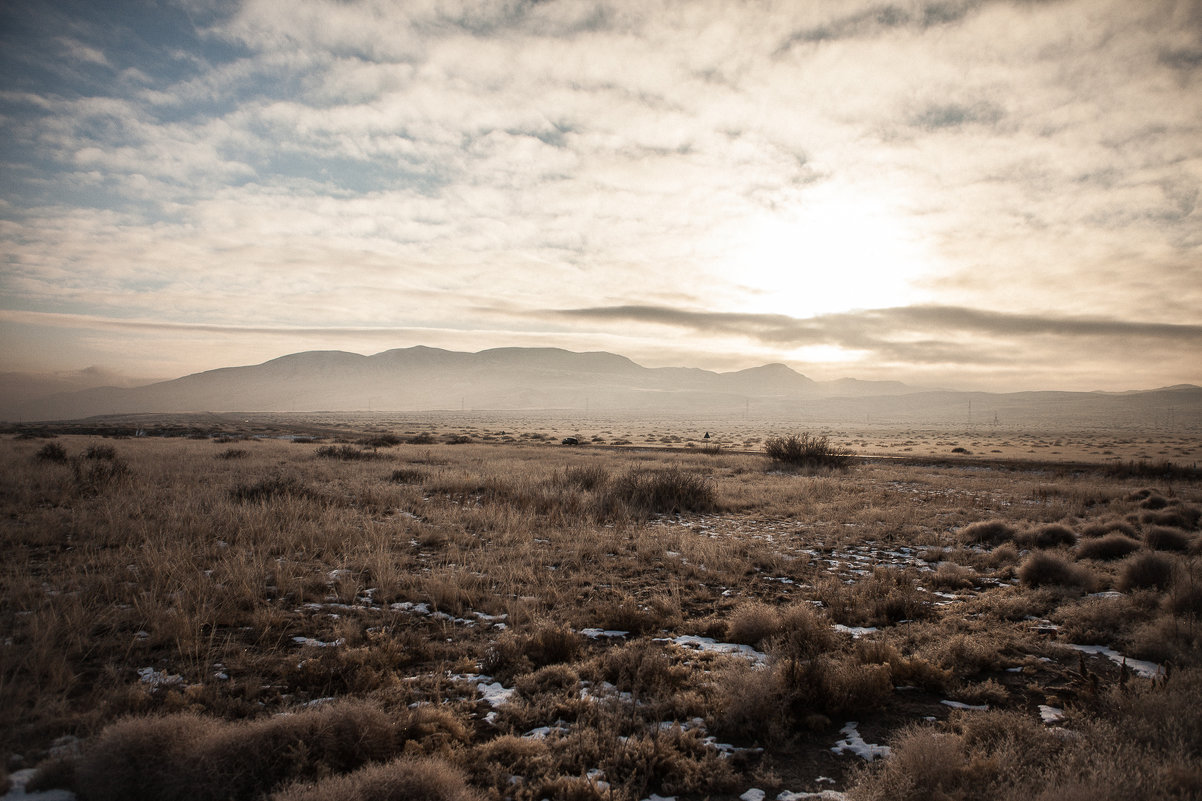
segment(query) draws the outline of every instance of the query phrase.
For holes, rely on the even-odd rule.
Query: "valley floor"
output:
[[[229,426],[217,437],[26,435],[1,441],[0,692],[0,754],[21,787],[92,799],[233,798],[631,799],[1192,798],[1202,792],[1202,487],[1187,460],[1199,451],[1189,437],[1039,435],[1043,447],[1014,435],[883,432],[835,438],[860,454],[940,457],[859,461],[846,470],[788,468],[762,455],[765,432],[682,433],[542,426],[316,425],[311,421],[261,432]]]

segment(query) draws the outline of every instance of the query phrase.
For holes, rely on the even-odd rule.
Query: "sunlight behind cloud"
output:
[[[741,225],[720,267],[724,277],[740,290],[738,311],[787,314],[800,317],[858,309],[901,305],[921,301],[915,280],[932,269],[931,257],[896,205],[879,196],[846,186],[831,185],[817,188],[805,196],[803,205],[789,212],[768,212]]]

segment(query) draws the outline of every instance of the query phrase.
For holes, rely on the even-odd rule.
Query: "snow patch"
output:
[[[747,658],[757,664],[767,664],[767,655],[747,645],[728,643],[722,643],[710,638],[693,635],[682,635],[666,641],[682,647],[703,652],[711,652],[736,655]]]
[[[965,703],[952,700],[942,700],[941,703],[955,709],[978,711],[987,711],[989,708],[987,704],[977,705],[970,705]]]
[[[844,738],[836,743],[831,749],[835,754],[841,754],[848,751],[870,762],[879,757],[884,759],[890,755],[891,749],[887,746],[866,743],[858,731],[858,722],[853,721],[847,723],[840,731]]]
[[[1165,674],[1163,667],[1153,662],[1128,658],[1108,647],[1097,645],[1087,645],[1067,644],[1067,647],[1081,652],[1105,656],[1117,664],[1124,665],[1138,675],[1145,678],[1156,678]]]

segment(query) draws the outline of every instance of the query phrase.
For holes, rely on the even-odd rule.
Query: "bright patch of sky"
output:
[[[1202,220],[1202,6],[1195,2],[940,0],[773,2],[377,0],[132,0],[102,4],[61,0],[0,7],[0,305],[1,369],[77,369],[93,364],[130,373],[170,376],[311,349],[381,350],[417,344],[472,350],[511,344],[616,351],[644,363],[736,369],[779,360],[820,379],[847,375],[988,388],[1129,388],[1202,381]]]

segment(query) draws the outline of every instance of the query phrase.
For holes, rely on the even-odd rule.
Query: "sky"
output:
[[[614,351],[646,365],[731,370],[780,361],[816,379],[855,377],[964,389],[1133,389],[1202,381],[1202,2],[924,0],[917,2],[722,0],[157,0],[13,2],[0,5],[0,371],[82,371],[164,378],[323,348],[368,354],[414,344],[473,351],[506,345]]]

